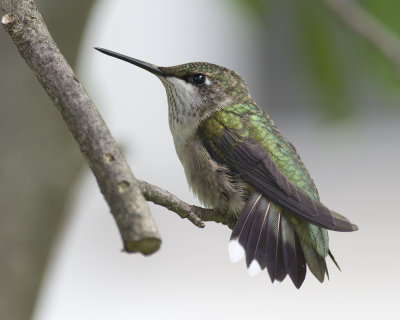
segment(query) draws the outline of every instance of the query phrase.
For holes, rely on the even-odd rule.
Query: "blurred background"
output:
[[[400,218],[398,206],[400,173],[398,140],[400,136],[400,34],[400,1],[282,0],[169,0],[114,0],[82,1],[36,0],[37,5],[60,49],[76,71],[126,155],[136,176],[165,188],[187,202],[199,204],[189,190],[169,132],[165,89],[157,78],[145,71],[96,52],[92,47],[99,46],[163,66],[195,61],[208,61],[234,69],[246,79],[253,97],[275,121],[285,136],[296,146],[319,189],[322,201],[329,207],[345,215],[361,228],[357,233],[330,233],[330,247],[343,271],[339,272],[329,260],[330,280],[320,284],[309,272],[301,289],[297,290],[288,279],[275,288],[265,272],[250,279],[243,262],[234,265],[229,262],[226,248],[231,230],[217,223],[207,223],[205,229],[199,229],[164,208],[151,205],[163,242],[160,252],[148,257],[121,252],[122,244],[115,223],[90,171],[60,116],[18,53],[8,34],[0,30],[0,145],[3,151],[0,160],[0,319],[60,319],[240,319],[252,317],[284,319],[392,318],[398,314],[400,259],[398,233]]]

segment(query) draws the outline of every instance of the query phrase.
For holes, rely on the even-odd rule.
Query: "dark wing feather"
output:
[[[282,173],[270,157],[267,151],[255,141],[250,138],[242,139],[229,130],[225,129],[223,136],[212,141],[220,150],[224,154],[225,162],[231,170],[240,174],[243,179],[254,187],[268,199],[297,216],[311,223],[331,230],[340,231],[353,231],[359,228],[343,216],[329,209],[321,203],[312,199],[309,195],[289,181]],[[212,155],[213,151],[210,147],[209,151]]]

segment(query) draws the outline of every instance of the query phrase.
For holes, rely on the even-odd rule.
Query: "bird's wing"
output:
[[[353,231],[359,228],[340,214],[330,210],[320,202],[313,199],[305,192],[288,180],[275,164],[268,153],[261,145],[251,138],[239,136],[227,128],[223,128],[223,133],[214,138],[208,139],[205,142],[207,149],[212,156],[220,160],[223,154],[223,163],[229,167],[232,171],[240,175],[242,179],[258,190],[267,198],[296,216],[316,225],[332,230],[339,231]]]

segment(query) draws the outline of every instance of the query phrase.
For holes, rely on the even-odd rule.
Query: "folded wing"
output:
[[[347,218],[329,209],[320,202],[313,199],[305,192],[288,180],[275,164],[266,150],[254,140],[250,138],[243,138],[238,136],[229,130],[225,129],[222,137],[220,136],[212,140],[212,146],[208,145],[209,152],[215,155],[224,154],[224,162],[233,172],[237,173],[247,182],[255,188],[267,198],[296,216],[321,227],[336,231],[353,231],[358,230],[358,227],[350,222]],[[215,152],[215,148],[218,148],[218,152]]]

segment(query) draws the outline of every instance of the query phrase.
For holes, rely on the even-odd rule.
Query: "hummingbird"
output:
[[[194,193],[204,205],[214,209],[235,221],[228,247],[230,259],[235,263],[245,257],[249,275],[254,276],[266,268],[272,282],[282,282],[288,274],[296,288],[300,288],[305,278],[307,269],[322,283],[329,275],[326,262],[328,255],[340,270],[339,266],[329,248],[328,230],[339,231],[355,231],[359,228],[343,216],[322,204],[315,184],[295,148],[280,132],[269,115],[264,112],[251,97],[247,85],[239,74],[227,68],[206,62],[197,62],[168,67],[161,67],[102,48],[94,48],[102,53],[125,61],[148,71],[160,79],[167,92],[169,125],[178,157],[183,166],[188,183]]]

